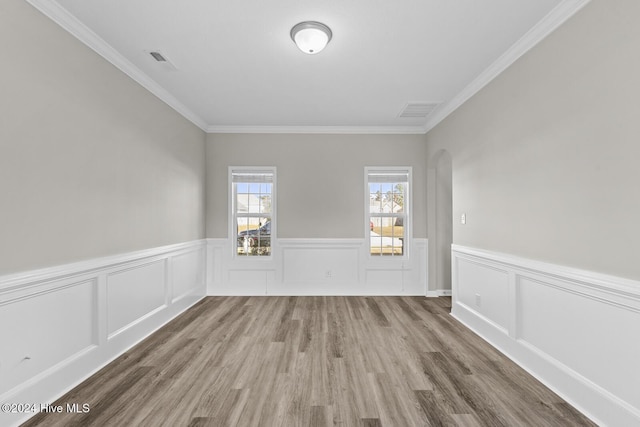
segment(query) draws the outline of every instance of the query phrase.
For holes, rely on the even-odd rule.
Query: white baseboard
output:
[[[452,265],[453,292],[452,315],[502,352],[598,424],[604,426],[623,426],[640,425],[640,394],[637,390],[640,383],[640,371],[637,367],[640,357],[640,282],[471,248],[454,245],[452,249]]]
[[[369,257],[365,239],[278,239],[272,249],[272,256],[268,259],[248,258],[233,258],[233,242],[227,239],[208,239],[207,280],[208,295],[403,295],[427,295],[427,239],[413,239],[407,259],[393,259]]]
[[[19,274],[0,277],[0,324],[7,325],[0,356],[0,403],[17,404],[32,403],[38,407],[51,403],[95,372],[204,297],[205,293],[205,241],[194,241]],[[4,413],[0,414],[0,425],[17,426],[36,413]]]
[[[440,290],[428,291],[426,295],[426,296],[431,298],[436,297],[447,297],[452,295],[452,291],[451,290],[439,289]]]

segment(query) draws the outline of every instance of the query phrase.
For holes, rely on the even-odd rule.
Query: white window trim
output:
[[[275,249],[277,245],[277,181],[276,167],[259,167],[237,166],[229,166],[228,171],[228,182],[227,186],[228,190],[228,234],[231,245],[231,251],[233,259],[259,262],[272,261],[274,258]],[[233,173],[269,173],[273,175],[272,198],[271,225],[271,250],[270,255],[256,256],[238,256],[237,251],[237,237],[235,225],[235,214],[236,204],[233,187]]]
[[[412,209],[413,201],[412,166],[367,166],[364,170],[364,235],[365,233],[367,259],[371,261],[375,260],[382,263],[404,262],[409,260],[412,243],[412,229],[413,213]],[[399,256],[377,256],[371,255],[370,221],[369,202],[369,175],[375,173],[400,173],[407,174],[407,199],[404,205],[406,216],[404,227],[403,255]]]

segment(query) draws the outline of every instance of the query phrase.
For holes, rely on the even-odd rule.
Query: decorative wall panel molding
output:
[[[194,241],[23,273],[0,277],[0,321],[4,333],[0,350],[0,403],[48,405],[89,376],[205,296],[206,245],[204,241]],[[7,426],[19,425],[35,413],[4,413],[0,414],[0,425]]]
[[[234,258],[232,244],[228,239],[208,239],[207,289],[209,295],[426,295],[427,285],[427,239],[414,239],[407,259],[396,259],[369,257],[365,239],[279,239],[273,246],[271,259],[248,258]]]
[[[107,274],[107,284],[106,288],[107,300],[108,338],[112,339],[115,335],[126,330],[141,320],[166,306],[165,302],[168,294],[166,289],[167,267],[167,259],[159,259],[144,264],[129,267]]]
[[[640,396],[637,386],[640,382],[640,372],[637,368],[640,352],[640,282],[476,249],[452,245],[453,316],[462,322],[600,425],[620,426],[640,425]]]

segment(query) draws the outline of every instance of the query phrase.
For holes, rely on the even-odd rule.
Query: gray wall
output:
[[[594,0],[582,10],[426,135],[431,157],[444,148],[451,154],[453,171],[453,239],[456,244],[496,251],[640,280],[640,188],[640,79],[640,28],[637,19],[640,14],[640,2],[633,0]],[[460,225],[460,214],[467,213],[467,225]]]
[[[3,58],[0,72],[0,274],[4,274],[196,239],[204,237],[204,133],[22,0],[3,0],[0,9],[0,48]]]
[[[277,166],[277,186],[278,238],[363,238],[364,204],[364,166],[413,166],[413,236],[421,238],[426,237],[426,161],[427,155],[424,135],[353,135],[243,134],[210,134],[207,138],[207,237],[228,237],[228,166]]]
[[[451,289],[451,255],[452,233],[452,176],[451,157],[447,151],[441,151],[430,163],[430,173],[428,177],[429,190],[432,194],[428,195],[429,218],[431,222],[428,224],[429,244],[429,290],[446,290]]]

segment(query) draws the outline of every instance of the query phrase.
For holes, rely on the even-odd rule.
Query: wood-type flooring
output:
[[[38,414],[24,426],[186,426],[394,426],[590,426],[594,424],[531,376],[450,316],[451,298],[395,297],[207,297],[62,397],[55,404],[88,404],[89,413]]]

